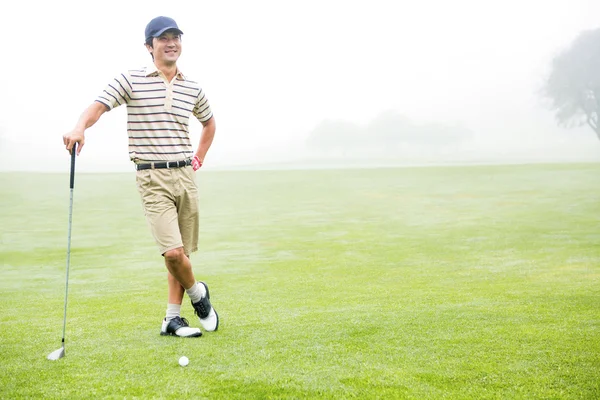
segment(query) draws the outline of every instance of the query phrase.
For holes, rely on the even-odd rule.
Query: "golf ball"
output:
[[[179,358],[179,365],[183,367],[187,366],[189,363],[189,359],[185,356],[183,356]]]

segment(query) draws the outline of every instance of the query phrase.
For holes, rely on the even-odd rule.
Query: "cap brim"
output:
[[[183,33],[179,28],[175,27],[167,27],[157,32],[152,36],[154,37],[158,37],[162,35],[164,33],[169,30],[173,30],[178,32],[179,34],[183,34]]]

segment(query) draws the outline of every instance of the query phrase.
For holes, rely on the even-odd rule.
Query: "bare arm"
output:
[[[76,152],[78,156],[85,142],[85,135],[84,137],[85,130],[94,125],[98,121],[102,114],[108,110],[105,105],[99,102],[95,101],[81,115],[74,129],[62,137],[67,150],[70,154],[72,148],[75,143],[78,143]]]
[[[198,149],[195,154],[199,159],[202,164],[206,155],[213,141],[216,130],[216,125],[214,116],[207,121],[202,123],[203,128]]]

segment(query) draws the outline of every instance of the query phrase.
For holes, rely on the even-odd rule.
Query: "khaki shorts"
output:
[[[196,251],[198,246],[199,223],[198,200],[198,191],[195,179],[195,172],[191,166],[181,168],[159,169],[149,169],[136,171],[136,182],[141,198],[145,216],[152,234],[159,248],[161,255],[170,250],[183,247],[186,255]]]

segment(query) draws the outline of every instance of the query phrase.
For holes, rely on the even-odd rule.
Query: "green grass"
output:
[[[0,174],[2,225],[2,268],[0,275],[0,398],[334,398],[480,399],[547,398],[599,399],[600,393],[600,164],[573,164],[298,171],[202,171],[198,177],[201,193],[201,250],[192,256],[196,276],[210,285],[213,302],[222,319],[219,331],[196,339],[165,338],[157,335],[166,307],[166,272],[145,223],[133,174],[80,174],[76,177],[67,330],[67,357],[51,363],[45,356],[61,345],[69,195],[67,174]],[[182,314],[199,327],[186,296]],[[191,358],[186,369],[176,363],[181,354]]]

